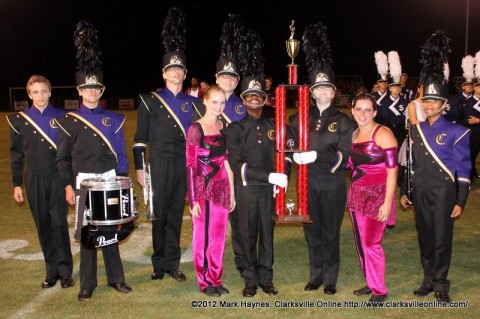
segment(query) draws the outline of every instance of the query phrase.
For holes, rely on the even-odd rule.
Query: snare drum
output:
[[[84,179],[81,183],[81,188],[87,190],[85,209],[85,213],[87,222],[92,225],[115,225],[127,223],[135,219],[136,215],[133,193],[133,183],[131,178],[120,176],[106,178],[90,178]]]

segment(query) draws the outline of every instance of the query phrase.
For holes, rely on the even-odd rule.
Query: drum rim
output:
[[[113,177],[105,178],[101,177],[87,178],[81,181],[81,188],[89,190],[110,191],[119,190],[133,188],[133,181],[130,177],[120,176]]]

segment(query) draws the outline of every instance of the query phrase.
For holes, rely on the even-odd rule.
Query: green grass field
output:
[[[150,257],[152,251],[150,224],[145,219],[146,213],[139,207],[140,215],[137,228],[129,239],[120,246],[126,280],[133,288],[133,293],[122,295],[107,286],[101,253],[98,260],[98,287],[89,301],[80,303],[76,300],[79,289],[79,243],[72,242],[75,287],[61,290],[60,285],[43,291],[40,286],[45,276],[44,264],[33,221],[27,205],[19,206],[13,201],[9,159],[8,125],[4,117],[0,126],[0,200],[2,204],[0,216],[0,318],[213,318],[273,318],[279,316],[287,318],[308,317],[314,316],[324,318],[418,318],[480,318],[480,278],[479,269],[480,217],[478,213],[480,202],[478,188],[471,191],[466,209],[461,219],[456,221],[452,263],[450,271],[452,306],[444,308],[434,307],[432,295],[422,298],[415,297],[412,293],[422,282],[422,273],[412,211],[397,210],[397,226],[386,231],[384,245],[387,257],[387,268],[386,281],[390,292],[387,307],[372,309],[360,303],[369,297],[356,297],[351,292],[365,285],[359,266],[354,244],[349,215],[345,214],[341,232],[341,267],[337,285],[338,294],[326,296],[321,289],[315,292],[307,292],[302,289],[308,280],[308,260],[306,243],[301,226],[288,224],[277,225],[275,231],[275,249],[274,282],[280,293],[276,296],[267,296],[260,289],[254,298],[242,298],[243,282],[235,269],[229,236],[226,245],[223,280],[230,293],[219,298],[207,297],[199,292],[192,263],[185,253],[181,269],[187,276],[187,282],[179,283],[168,277],[160,281],[150,281],[151,270]],[[130,177],[135,177],[131,149],[136,122],[136,111],[126,111],[125,134],[130,162]],[[191,241],[191,221],[186,210],[180,246],[186,251]],[[295,179],[292,175],[287,198],[295,198]],[[135,193],[141,197],[141,190],[136,184]],[[69,218],[72,223],[73,210],[69,211]]]

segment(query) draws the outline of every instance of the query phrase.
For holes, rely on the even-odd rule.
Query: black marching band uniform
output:
[[[26,168],[25,181],[26,194],[32,215],[36,226],[41,248],[44,256],[46,268],[46,279],[42,287],[47,288],[54,285],[59,278],[65,279],[72,277],[73,263],[69,237],[67,216],[68,208],[65,198],[65,190],[55,163],[57,151],[57,140],[59,128],[54,120],[55,117],[63,115],[64,111],[55,108],[49,103],[42,113],[32,104],[27,110],[6,117],[11,127],[10,132],[10,139],[11,143],[10,152],[12,176],[12,182],[14,187],[22,185],[24,168]]]
[[[162,274],[179,269],[181,254],[179,243],[187,187],[186,164],[186,131],[192,123],[193,107],[193,102],[201,102],[197,98],[187,95],[182,92],[175,95],[165,87],[161,92],[152,92],[139,95],[138,117],[133,149],[136,170],[142,169],[142,154],[145,154],[147,143],[149,147],[149,158],[152,193],[153,211],[155,218],[152,223],[153,254],[151,258],[155,274]]]
[[[468,192],[470,171],[469,130],[462,126],[454,124],[441,117],[430,127],[428,120],[412,127],[410,135],[412,139],[413,165],[414,174],[412,178],[413,200],[415,206],[416,226],[418,231],[421,260],[424,271],[423,285],[437,291],[448,291],[450,285],[447,277],[451,259],[454,221],[450,216],[454,205],[465,206]],[[406,195],[406,190],[402,193]]]
[[[57,122],[62,129],[59,134],[57,163],[64,186],[71,185],[77,185],[73,188],[80,189],[80,180],[75,180],[79,173],[103,175],[108,172],[113,172],[110,176],[120,175],[127,176],[128,171],[126,151],[124,139],[123,126],[125,119],[124,115],[105,110],[99,105],[92,111],[82,104],[79,109],[74,112],[68,113],[63,117],[57,118]],[[92,250],[80,245],[80,289],[92,292],[97,287],[97,249]],[[118,244],[102,247],[102,253],[106,269],[107,281],[109,285],[124,283],[125,279]]]
[[[253,297],[259,285],[267,295],[277,295],[277,290],[273,284],[273,273],[274,253],[273,240],[275,223],[274,218],[275,212],[273,184],[269,182],[271,174],[275,172],[275,123],[273,119],[267,118],[261,114],[258,119],[247,112],[246,116],[242,119],[221,130],[227,141],[228,159],[231,168],[235,175],[239,238],[242,248],[244,289],[242,293],[244,297]],[[246,36],[248,42],[246,46],[251,52],[240,52],[243,74],[241,98],[245,100],[245,96],[249,94],[259,95],[266,99],[263,69],[263,58],[261,54],[260,37],[254,31]],[[291,159],[287,157],[286,162],[287,176],[291,166]]]
[[[57,164],[64,187],[71,185],[76,191],[76,216],[83,216],[83,212],[78,211],[82,207],[81,184],[82,179],[94,176],[104,178],[119,175],[128,176],[128,165],[123,127],[125,120],[125,115],[106,110],[99,104],[96,108],[90,109],[82,103],[79,109],[56,119],[61,130],[59,130],[57,157]],[[97,249],[89,249],[82,243],[80,247],[80,285],[79,302],[91,298],[92,292],[97,286]],[[113,242],[108,246],[101,246],[107,278],[107,284],[124,293],[132,290],[125,283],[125,278],[118,243]],[[82,57],[77,55],[79,63],[76,79],[78,89],[94,88],[104,90],[102,69],[81,69]],[[94,52],[97,47],[93,50],[86,50],[83,45],[87,46],[96,41],[96,29],[91,25],[85,22],[80,22],[75,33],[77,49],[82,52]],[[76,228],[81,229],[85,224],[85,218],[77,217]],[[99,58],[100,52],[89,59],[94,60]],[[86,236],[82,232],[81,237]],[[92,36],[91,40],[86,38]]]
[[[275,124],[273,119],[261,116],[258,120],[248,114],[243,119],[222,130],[222,134],[226,137],[230,165],[236,177],[236,196],[239,228],[244,260],[243,269],[244,284],[254,286],[267,286],[272,284],[274,255],[273,255],[274,211],[273,187],[268,181],[269,174],[275,172]],[[290,168],[291,160],[286,158],[287,167]]]
[[[191,124],[194,111],[194,103],[202,100],[186,94],[180,90],[176,95],[168,88],[168,84],[159,92],[152,92],[139,95],[137,126],[134,139],[133,152],[136,170],[144,170],[142,156],[146,159],[145,152],[149,145],[150,184],[152,188],[152,198],[148,199],[153,207],[152,233],[153,251],[151,258],[153,269],[151,280],[159,280],[164,278],[164,273],[168,274],[177,281],[184,281],[187,277],[179,270],[181,255],[180,238],[187,186],[186,151],[186,133]],[[170,68],[182,68],[186,74],[185,37],[185,15],[179,7],[172,7],[168,12],[164,20],[162,35],[166,53],[162,56],[163,74]]]
[[[310,262],[310,271],[309,282],[335,286],[337,281],[340,263],[340,228],[343,220],[346,202],[347,190],[345,170],[351,142],[351,138],[355,125],[353,121],[345,114],[336,109],[331,105],[321,114],[316,106],[311,106],[309,110],[309,130],[310,142],[309,149],[317,152],[317,159],[312,163],[308,164],[308,203],[310,219],[314,222],[304,224],[304,229],[307,242]],[[290,120],[294,132],[298,131],[297,115],[293,115]]]
[[[347,187],[345,175],[345,169],[351,145],[351,139],[355,124],[348,115],[339,111],[331,103],[321,114],[317,104],[312,104],[309,109],[309,150],[317,152],[316,159],[308,164],[308,212],[313,223],[304,223],[304,230],[308,246],[310,266],[309,281],[304,290],[317,290],[323,283],[325,294],[335,294],[340,262],[340,228],[344,217],[347,194]],[[315,37],[326,38],[326,28],[320,22],[307,28],[303,36],[303,47],[309,72],[310,92],[320,86],[327,86],[335,90],[334,74],[331,68],[332,61],[329,56],[316,56],[311,43],[322,43],[326,48],[320,51],[329,52],[329,42],[316,40]],[[298,132],[298,115],[294,114],[289,118],[294,132]]]
[[[451,262],[454,220],[451,216],[453,209],[457,205],[463,209],[466,203],[470,184],[469,176],[470,172],[469,129],[450,122],[441,116],[431,124],[428,117],[425,121],[411,127],[410,136],[412,140],[413,169],[412,180],[412,194],[415,213],[415,220],[420,250],[420,258],[423,269],[423,282],[421,287],[414,291],[414,295],[423,297],[434,291],[437,301],[450,302],[449,292],[450,282],[447,278]],[[421,81],[424,85],[424,96],[421,101],[441,101],[445,104],[448,94],[448,79],[444,79],[444,66],[448,58],[448,45],[440,51],[438,43],[449,43],[443,31],[436,31],[427,41],[422,48],[422,59],[423,69],[421,75]],[[405,182],[401,190],[402,200],[407,193],[407,187]]]

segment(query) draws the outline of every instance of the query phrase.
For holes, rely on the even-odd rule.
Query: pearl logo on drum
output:
[[[114,238],[106,240],[105,236],[99,236],[97,239],[97,244],[94,246],[97,248],[108,246],[118,242],[118,235],[116,232]]]

